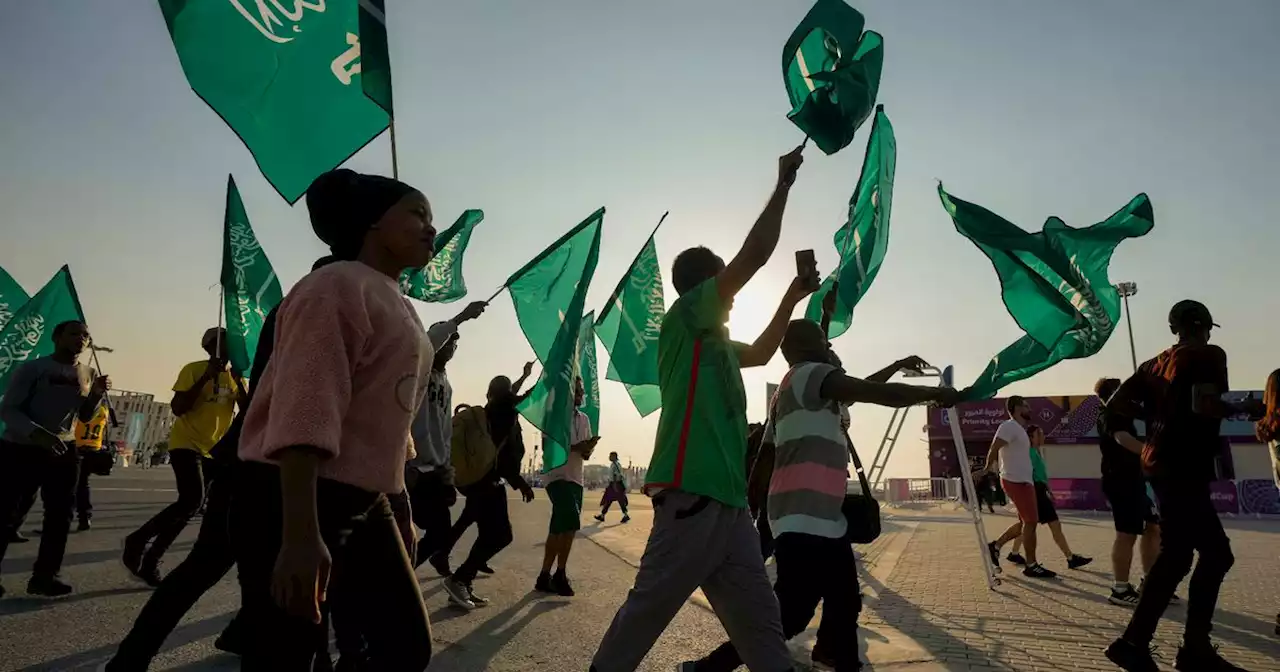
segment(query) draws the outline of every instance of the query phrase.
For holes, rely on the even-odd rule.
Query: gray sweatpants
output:
[[[694,591],[700,586],[744,662],[752,672],[787,672],[794,668],[784,640],[778,603],[766,574],[757,533],[746,508],[729,507],[717,501],[684,492],[668,490],[655,497],[655,520],[633,587],[612,622],[594,658],[592,669],[598,672],[634,672],[657,639]]]

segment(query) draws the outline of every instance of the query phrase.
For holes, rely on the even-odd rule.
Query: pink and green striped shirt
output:
[[[826,363],[802,363],[793,367],[782,380],[776,392],[769,420],[776,449],[775,466],[769,488],[768,517],[774,535],[791,532],[840,539],[846,532],[847,522],[842,512],[848,477],[848,452],[839,403],[821,398],[821,387],[826,377],[838,369]]]

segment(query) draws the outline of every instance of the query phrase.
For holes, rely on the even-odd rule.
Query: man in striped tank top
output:
[[[957,394],[952,388],[922,387],[850,377],[831,363],[834,355],[820,326],[809,320],[792,320],[780,348],[791,368],[780,383],[768,421],[775,442],[775,466],[770,483],[767,509],[769,522],[774,535],[777,578],[774,588],[780,606],[784,636],[789,639],[806,630],[820,600],[824,610],[812,659],[842,672],[862,669],[857,647],[856,622],[861,606],[853,549],[846,537],[847,522],[842,512],[848,477],[849,445],[842,424],[841,406],[860,402],[892,407],[905,407],[922,403],[955,404]],[[728,641],[705,658],[681,669],[729,672],[743,663]]]

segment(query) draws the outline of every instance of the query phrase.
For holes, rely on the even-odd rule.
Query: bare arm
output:
[[[812,288],[806,288],[804,279],[796,278],[788,289],[769,324],[752,344],[739,351],[739,364],[743,368],[767,365],[776,353],[785,335],[796,306],[802,299],[812,292]]]
[[[309,543],[320,539],[316,495],[318,469],[322,454],[317,450],[302,445],[281,450],[277,454],[281,483],[282,511],[282,539],[285,544]]]
[[[846,404],[867,403],[896,408],[908,407],[913,405],[936,402],[946,405],[955,400],[956,392],[952,388],[915,386],[897,383],[882,383],[868,381],[852,377],[838,371],[834,371],[825,377],[821,387],[821,394],[823,398]]]
[[[199,399],[205,384],[213,380],[218,372],[214,362],[210,361],[204,372],[189,389],[181,391],[175,391],[170,405],[173,412],[176,416],[181,416],[191,411]]]
[[[901,370],[901,362],[896,362],[868,376],[865,380],[869,382],[880,383],[887,383],[897,372]]]
[[[523,386],[531,374],[533,366],[533,362],[527,362],[524,367],[521,376],[512,384],[512,393],[516,395],[516,402],[517,404],[524,400],[532,390],[528,391],[520,395],[520,390]]]
[[[1141,454],[1144,448],[1144,443],[1128,432],[1124,431],[1117,431],[1112,436],[1120,446],[1135,454]]]
[[[1003,439],[999,438],[995,438],[992,443],[987,455],[987,458],[983,470],[989,473],[994,471],[994,467],[999,451],[1008,443]]]
[[[797,170],[803,161],[801,146],[779,159],[779,172],[777,184],[768,202],[747,236],[739,252],[719,275],[717,290],[721,298],[726,301],[735,296],[769,259],[776,248],[780,235],[781,225],[791,187],[795,179]]]

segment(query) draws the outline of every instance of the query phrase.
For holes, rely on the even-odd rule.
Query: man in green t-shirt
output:
[[[1071,549],[1063,531],[1049,488],[1047,471],[1041,451],[1045,438],[1044,430],[1034,424],[1026,428],[1031,444],[1030,452],[1039,523],[1048,525],[1055,543],[1064,554],[1069,569],[1077,569],[1092,563],[1092,558],[1075,554]],[[1020,553],[1021,547],[1021,536],[1015,538],[1012,550],[1007,557],[1008,561],[1017,565],[1025,565],[1026,561]]]
[[[817,278],[795,278],[769,325],[752,345],[730,341],[726,326],[735,295],[769,259],[777,245],[788,195],[802,161],[802,146],[779,158],[776,188],[736,257],[728,264],[706,247],[690,248],[677,256],[671,278],[679,297],[664,317],[659,340],[659,380],[663,407],[644,492],[654,498],[654,524],[632,591],[616,615],[593,660],[592,671],[634,671],[675,614],[696,589],[702,588],[748,668],[765,672],[792,670],[792,661],[783,637],[778,604],[768,579],[746,498],[747,418],[741,368],[766,365],[778,349],[797,303],[817,289]]]

